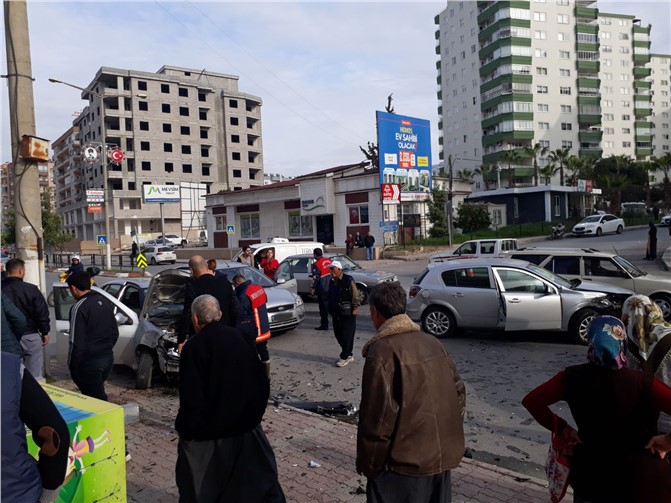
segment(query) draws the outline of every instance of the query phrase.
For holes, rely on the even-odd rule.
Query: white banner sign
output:
[[[145,203],[180,203],[180,187],[175,185],[143,185],[143,194]]]

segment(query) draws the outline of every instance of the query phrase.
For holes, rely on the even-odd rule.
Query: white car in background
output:
[[[671,215],[666,215],[661,218],[660,223],[661,226],[671,226]]]
[[[146,257],[148,264],[155,265],[162,263],[168,263],[175,264],[177,258],[173,248],[165,246],[147,246],[140,251]]]
[[[612,214],[598,214],[596,215],[592,215],[585,218],[573,227],[572,232],[573,236],[582,236],[586,235],[593,236],[600,236],[604,233],[615,232],[613,233],[621,234],[625,227],[624,220]]]
[[[188,244],[188,240],[182,237],[172,234],[168,234],[170,235],[165,235],[165,237],[161,236],[157,236],[159,240],[163,239],[168,242],[175,246],[180,246],[184,247]]]

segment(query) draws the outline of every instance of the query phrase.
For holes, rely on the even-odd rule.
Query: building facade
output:
[[[112,239],[133,234],[153,234],[161,232],[161,205],[143,202],[143,185],[180,185],[181,203],[164,205],[165,232],[178,234],[194,241],[205,226],[204,194],[226,190],[238,190],[263,185],[263,153],[261,119],[262,99],[239,91],[237,76],[164,65],[157,73],[102,67],[82,95],[89,103],[73,122],[73,127],[54,143],[54,154],[59,163],[56,193],[59,208],[68,229],[81,239],[93,239],[104,232],[104,213],[90,212],[86,200],[86,190],[101,190],[104,185],[101,158],[87,163],[81,152],[87,147],[100,148],[103,137],[106,148],[122,150],[124,157],[120,163],[108,162],[107,173],[107,204],[110,214],[110,231]]]
[[[664,144],[654,123],[664,112],[664,101],[654,96],[652,86],[661,86],[668,93],[668,58],[662,55],[650,56],[650,26],[643,27],[634,16],[601,13],[591,0],[536,0],[511,2],[491,1],[448,1],[446,9],[435,18],[438,61],[440,158],[448,156],[478,159],[498,170],[502,186],[529,186],[535,184],[532,157],[524,150],[537,144],[549,151],[566,148],[571,155],[595,158],[613,155],[626,155],[638,160],[648,160],[654,155],[661,155]],[[550,162],[546,156],[537,160],[541,168]],[[484,190],[481,180],[476,182],[474,190]],[[553,183],[559,183],[559,174],[554,174]]]
[[[0,187],[2,214],[4,215],[7,211],[14,210],[16,187],[16,182],[13,163],[2,163],[0,166]],[[38,173],[39,177],[40,193],[50,192],[51,193],[54,187],[54,162],[38,163]],[[52,196],[52,205],[54,200]]]

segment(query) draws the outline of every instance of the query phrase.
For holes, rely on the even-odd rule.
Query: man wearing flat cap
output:
[[[340,357],[336,364],[339,367],[344,367],[354,361],[353,354],[353,347],[356,328],[356,320],[357,310],[360,304],[360,297],[355,283],[352,277],[344,273],[342,263],[334,260],[329,266],[332,277],[329,285],[328,296],[328,309],[331,316],[335,335],[341,349]]]

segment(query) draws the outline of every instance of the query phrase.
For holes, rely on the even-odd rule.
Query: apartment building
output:
[[[654,156],[659,157],[671,151],[671,141],[670,137],[671,131],[671,55],[651,54],[651,63],[650,61],[651,74],[649,80],[653,112],[650,118],[650,122],[652,129],[652,141]]]
[[[86,200],[86,189],[102,189],[104,185],[102,161],[85,162],[80,155],[86,147],[100,148],[103,138],[107,150],[120,149],[125,158],[119,163],[107,162],[107,183],[111,238],[115,240],[123,235],[160,233],[160,204],[143,202],[143,185],[181,185],[181,204],[164,204],[165,233],[177,233],[194,240],[205,227],[204,195],[225,190],[236,190],[263,185],[263,150],[261,128],[261,98],[239,91],[237,76],[164,65],[155,73],[141,71],[101,67],[81,97],[89,102],[69,129],[54,144],[54,152],[59,164],[56,190],[58,206],[66,225],[80,239],[93,239],[104,232],[104,213],[90,212]]]
[[[14,171],[13,163],[2,163],[0,166],[0,189],[1,199],[0,204],[3,216],[6,212],[14,209],[16,189],[16,181]],[[40,193],[51,191],[54,187],[53,166],[53,162],[38,163],[38,172],[40,189]]]
[[[441,160],[449,153],[454,157],[475,158],[499,171],[500,186],[527,186],[535,184],[532,158],[524,153],[524,148],[537,144],[549,150],[568,148],[571,155],[583,157],[597,157],[624,154],[640,160],[648,160],[654,151],[651,118],[661,114],[661,100],[652,100],[651,85],[650,26],[644,28],[635,17],[601,13],[591,0],[535,0],[510,2],[488,1],[448,1],[446,9],[435,18],[438,61],[439,137]],[[523,154],[516,159],[506,159],[510,150]],[[477,181],[473,190],[483,190],[485,185]],[[549,160],[541,158],[538,165],[543,167]],[[550,181],[560,183],[558,173]]]

